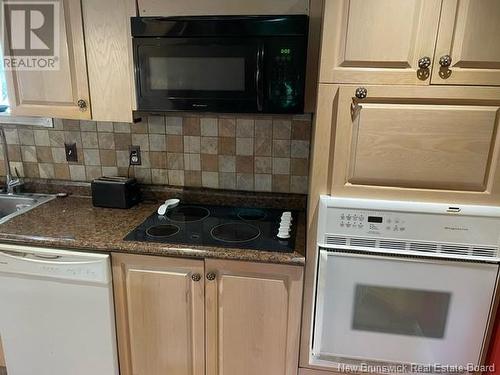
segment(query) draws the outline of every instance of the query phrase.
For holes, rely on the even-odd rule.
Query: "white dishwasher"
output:
[[[0,334],[4,349],[8,375],[119,375],[118,368],[112,286],[109,255],[7,245],[0,245]]]

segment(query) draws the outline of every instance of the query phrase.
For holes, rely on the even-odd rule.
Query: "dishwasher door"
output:
[[[118,367],[110,264],[109,255],[80,253],[60,250],[0,245],[0,333],[4,348],[8,375],[90,375],[119,375]]]

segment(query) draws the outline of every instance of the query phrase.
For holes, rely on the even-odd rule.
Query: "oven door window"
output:
[[[409,289],[358,284],[355,288],[354,299],[354,309],[352,327],[355,330],[414,336],[440,339],[444,338],[451,293],[434,291]]]
[[[137,87],[139,107],[143,105],[148,108],[155,107],[162,109],[168,101],[186,101],[205,103],[212,101],[228,101],[245,103],[250,106],[256,106],[257,98],[258,75],[256,70],[260,69],[258,55],[261,47],[257,41],[234,38],[223,40],[212,38],[165,38],[161,39],[141,38],[134,38]]]

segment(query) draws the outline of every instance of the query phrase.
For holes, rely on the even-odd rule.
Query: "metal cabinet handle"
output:
[[[217,275],[213,272],[208,272],[206,276],[207,280],[211,281],[215,280],[216,276]]]
[[[199,273],[195,273],[194,275],[193,273],[191,277],[194,282],[197,282],[201,280],[201,275]]]
[[[424,56],[418,60],[418,65],[420,69],[427,69],[430,67],[431,63],[431,61],[430,57]]]
[[[86,111],[87,107],[87,103],[86,100],[82,99],[79,99],[77,102],[77,106],[79,107],[80,111]]]
[[[355,92],[355,94],[356,98],[361,99],[363,99],[367,97],[367,89],[363,87],[358,87]]]
[[[443,67],[449,67],[451,65],[452,61],[452,59],[450,55],[443,55],[439,60],[439,64]]]

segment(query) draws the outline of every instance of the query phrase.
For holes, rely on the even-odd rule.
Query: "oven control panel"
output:
[[[341,228],[351,229],[354,231],[377,231],[400,232],[406,231],[407,222],[402,217],[391,214],[382,214],[358,211],[341,211],[338,215],[338,223]]]

